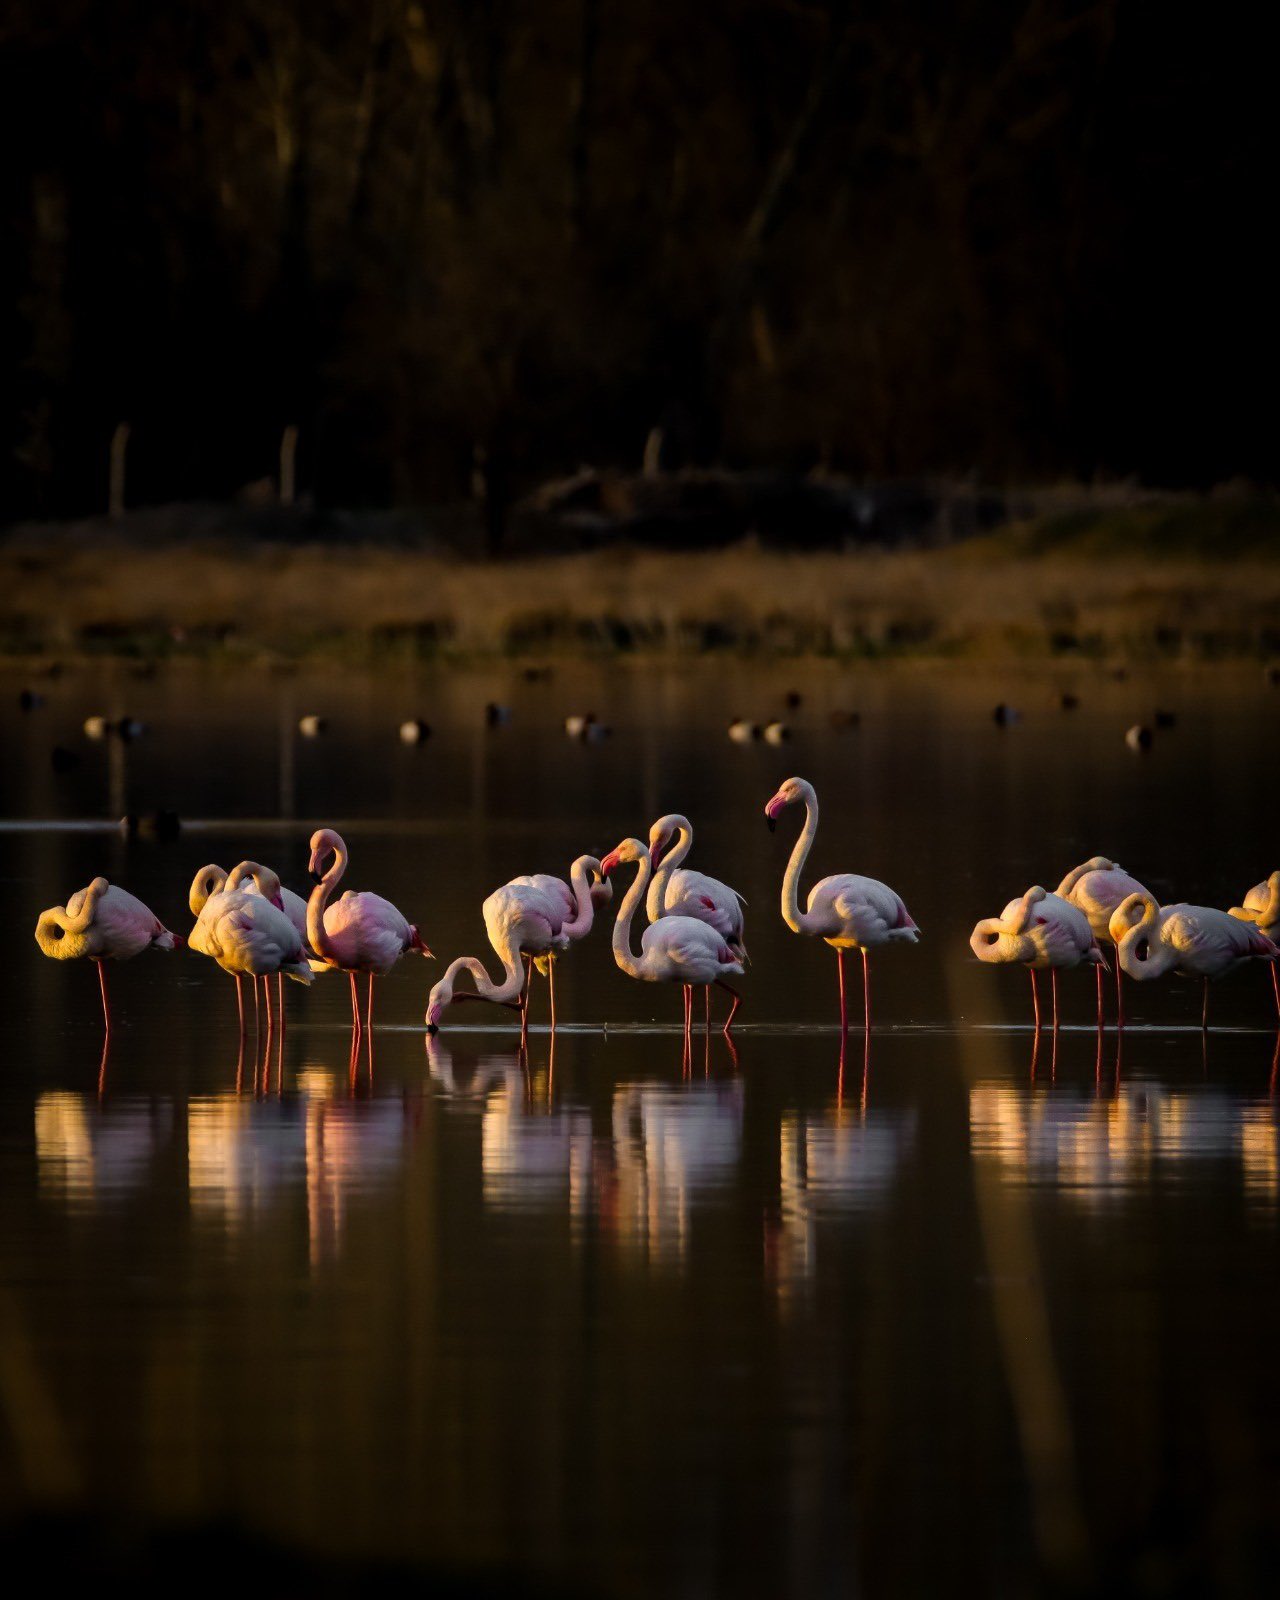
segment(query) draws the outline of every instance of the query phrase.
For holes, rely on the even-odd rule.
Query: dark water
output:
[[[1266,975],[1245,970],[1217,986],[1207,1041],[1190,986],[1129,986],[1130,1030],[1096,1039],[1089,979],[1063,979],[1066,1031],[1032,1049],[1025,975],[978,968],[965,943],[973,920],[1097,850],[1113,854],[1162,896],[1227,905],[1274,867],[1275,699],[1253,676],[998,679],[919,671],[756,670],[735,663],[669,673],[568,674],[531,686],[507,669],[427,678],[67,675],[27,717],[5,696],[0,883],[10,942],[0,1040],[0,1524],[49,1505],[93,1508],[132,1535],[218,1523],[303,1555],[389,1561],[595,1594],[1273,1593],[1280,1517],[1277,1043]],[[351,1075],[345,987],[332,978],[293,992],[283,1051],[238,1057],[230,984],[197,956],[150,954],[111,972],[118,1024],[105,1064],[93,970],[44,961],[30,937],[36,914],[102,870],[184,931],[187,883],[202,863],[261,856],[302,888],[308,832],[323,821],[348,833],[352,884],[390,894],[445,959],[484,951],[479,900],[513,872],[561,869],[675,807],[695,820],[695,860],[748,895],[751,966],[736,1051],[701,1034],[683,1056],[676,991],[643,989],[613,969],[603,929],[561,964],[562,1032],[535,1031],[525,1061],[501,1012],[424,1040],[421,1014],[434,968],[406,960],[383,986],[374,1058]],[[797,818],[769,837],[760,808],[791,771],[814,780],[824,808],[812,869],[872,871],[900,889],[926,937],[873,963],[878,1030],[838,1053],[833,958],[781,926],[776,894]],[[160,805],[174,805],[190,825],[171,846],[60,825]],[[786,749],[728,745],[729,715],[771,713],[791,683],[806,695]],[[131,747],[85,743],[79,721],[94,710],[143,716],[151,731]],[[1161,704],[1180,717],[1145,758],[1124,749],[1122,729]],[[564,740],[558,719],[589,706],[618,731],[590,749]],[[393,730],[410,713],[438,725],[428,746],[405,750]],[[287,732],[309,710],[332,717],[329,736],[307,743]],[[79,770],[55,776],[47,752],[56,741],[83,752]],[[1024,723],[1001,731],[988,713],[1001,698],[1022,704]],[[512,703],[510,727],[482,729],[486,700]],[[835,707],[861,710],[857,731],[830,729]],[[1065,686],[1082,694],[1078,713],[1056,709]]]

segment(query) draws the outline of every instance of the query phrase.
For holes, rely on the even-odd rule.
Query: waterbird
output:
[[[95,714],[86,718],[81,727],[86,737],[92,740],[100,740],[106,737],[111,725],[109,719],[99,714]]]
[[[554,931],[570,945],[586,937],[591,931],[596,913],[612,902],[612,886],[602,873],[600,859],[584,853],[571,864],[568,882],[552,875],[540,873],[520,876],[510,881],[509,886],[531,886],[547,894],[560,911],[561,919]],[[553,950],[540,957],[529,955],[529,961],[550,983],[551,1024],[554,1031],[556,1020],[554,985],[554,968],[557,952]],[[525,1027],[527,1031],[527,1011],[528,995],[526,990],[525,1005]]]
[[[1059,697],[1060,710],[1071,711],[1078,709],[1080,702],[1078,695],[1071,692],[1062,692]]]
[[[1159,730],[1168,730],[1174,728],[1177,724],[1177,714],[1172,710],[1156,708],[1153,717],[1155,728]]]
[[[412,718],[402,722],[399,727],[399,737],[402,743],[415,746],[426,742],[431,736],[433,730],[430,724],[421,718]]]
[[[1084,962],[1095,965],[1100,973],[1107,966],[1088,918],[1077,906],[1036,884],[1004,907],[999,916],[982,919],[976,924],[970,938],[970,947],[981,962],[995,964],[1022,964],[1030,973],[1036,1030],[1040,1028],[1041,1020],[1036,970],[1050,969],[1052,978],[1053,1028],[1058,1029],[1058,969],[1075,967]],[[1099,981],[1097,1000],[1099,1028],[1103,1023],[1102,988]]]
[[[545,961],[568,948],[573,934],[565,931],[565,905],[557,889],[531,879],[506,883],[487,896],[481,907],[487,935],[503,967],[502,981],[492,980],[479,958],[464,956],[453,960],[430,992],[425,1018],[428,1031],[435,1032],[446,1009],[456,1001],[481,999],[516,1010],[521,1016],[522,1044],[527,1033],[528,960]],[[474,979],[475,991],[456,991],[457,978],[465,971]],[[579,912],[589,919],[594,913],[588,891],[585,905],[578,901]],[[549,979],[554,968],[547,966]]]
[[[1144,752],[1150,749],[1153,743],[1153,733],[1150,727],[1143,724],[1134,724],[1128,728],[1124,736],[1124,740],[1129,749],[1135,752]]]
[[[188,904],[192,915],[198,919],[211,896],[226,889],[265,894],[289,919],[301,938],[304,957],[314,955],[306,939],[307,901],[295,892],[282,886],[278,875],[271,869],[250,859],[239,863],[229,874],[217,864],[211,863],[199,869],[193,878],[188,897]],[[277,999],[283,1024],[283,975],[277,974]],[[237,998],[243,1024],[243,1006],[240,979],[237,975]]]
[[[298,731],[304,738],[313,739],[320,737],[328,729],[328,719],[320,714],[308,713],[299,718],[298,725]]]
[[[1154,897],[1144,892],[1131,894],[1111,915],[1110,934],[1117,947],[1117,959],[1129,976],[1141,982],[1172,972],[1203,979],[1202,1029],[1207,1029],[1209,982],[1247,960],[1257,958],[1273,963],[1280,958],[1280,949],[1258,926],[1211,907],[1180,903],[1161,907]],[[1277,1010],[1280,1015],[1280,997],[1277,993]]]
[[[653,875],[646,894],[646,913],[650,924],[667,915],[689,916],[709,924],[723,939],[740,962],[749,959],[744,940],[744,898],[721,880],[682,866],[693,844],[693,828],[688,818],[680,814],[667,814],[652,823],[649,833],[649,854]]]
[[[1280,870],[1250,889],[1244,897],[1243,905],[1231,908],[1230,915],[1255,925],[1274,943],[1280,943]],[[1271,972],[1278,1008],[1280,1008],[1280,969],[1272,962]]]
[[[728,725],[727,732],[730,741],[739,744],[745,744],[757,741],[761,735],[760,726],[746,719],[735,716]]]
[[[992,719],[998,727],[1011,727],[1017,725],[1021,720],[1021,712],[1015,707],[1002,701],[994,707],[992,713]]]
[[[247,976],[255,980],[255,1007],[257,1003],[256,979],[283,975],[309,986],[314,977],[300,933],[282,908],[279,879],[273,872],[255,863],[246,863],[254,867],[254,887],[227,884],[205,896],[188,942],[192,949],[211,958],[235,979],[241,1034],[246,1026],[241,979]],[[195,903],[207,869],[201,869],[193,883],[188,903]],[[268,1034],[272,1029],[271,987],[267,981],[265,988]]]
[[[95,961],[98,971],[106,1032],[109,1036],[111,1023],[104,961],[129,959],[152,947],[170,951],[183,943],[182,937],[167,929],[143,902],[100,876],[71,896],[65,907],[53,907],[40,914],[35,931],[36,941],[44,955],[61,960],[86,958]]]
[[[637,875],[624,897],[616,919],[612,942],[615,963],[628,975],[641,981],[681,983],[684,992],[684,1033],[689,1034],[692,1016],[692,987],[716,985],[725,989],[733,1000],[722,1031],[728,1036],[742,996],[725,981],[726,976],[744,976],[741,960],[715,928],[696,918],[676,914],[663,916],[643,930],[640,956],[633,954],[630,938],[631,922],[648,889],[652,871],[651,851],[639,839],[627,838],[602,860],[601,869],[606,878],[622,862],[637,864]]]
[[[1119,905],[1133,894],[1151,894],[1144,885],[1108,857],[1096,855],[1067,872],[1056,889],[1055,894],[1080,910],[1087,919],[1096,941],[1113,943],[1110,932],[1111,917]],[[1115,966],[1117,1023],[1123,1025],[1122,969],[1118,959]],[[1101,968],[1098,972],[1099,993],[1102,985]]]
[[[430,959],[432,955],[418,931],[392,903],[373,892],[348,890],[332,905],[329,900],[346,871],[350,855],[341,836],[331,828],[317,829],[310,840],[309,870],[315,885],[307,903],[307,940],[314,953],[312,968],[327,967],[349,973],[354,1030],[358,1038],[361,1028],[356,973],[368,973],[367,1027],[372,1030],[374,977],[385,975],[406,951],[415,951]],[[319,870],[329,856],[333,857],[324,873]]]
[[[765,742],[773,746],[779,746],[791,739],[791,730],[788,724],[780,720],[774,720],[765,724],[763,730],[763,738]]]
[[[492,730],[510,724],[512,713],[510,707],[504,704],[493,702],[487,702],[484,712],[486,725]]]
[[[168,843],[179,837],[181,830],[181,820],[176,811],[160,808],[153,812],[140,814],[130,813],[121,818],[118,827],[128,839],[145,839]]]
[[[846,950],[857,949],[862,955],[864,990],[864,1025],[868,1032],[871,1026],[868,949],[891,942],[917,943],[920,931],[899,895],[880,880],[855,874],[839,874],[823,878],[810,890],[806,911],[801,912],[798,897],[799,879],[817,831],[819,813],[816,793],[810,782],[795,776],[785,781],[763,809],[772,832],[779,814],[789,804],[804,803],[807,817],[791,855],[783,880],[781,902],[782,918],[793,931],[822,938],[837,952],[842,1034],[848,1027],[844,958]]]

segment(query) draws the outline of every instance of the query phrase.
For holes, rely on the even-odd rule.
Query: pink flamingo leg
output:
[[[722,979],[716,978],[716,984],[730,994],[732,998],[732,1004],[722,1031],[726,1036],[730,1035],[734,1018],[741,1003],[741,995]]]
[[[842,1038],[847,1032],[848,1027],[844,956],[844,949],[836,949],[838,966],[841,1032]]]
[[[687,1040],[691,1029],[691,1016],[692,994],[691,986],[686,982],[682,987],[682,999],[683,1031]]]
[[[1097,965],[1096,969],[1097,995],[1097,1023],[1100,1030],[1104,1027],[1103,982],[1101,965]]]
[[[1278,1017],[1280,1015],[1280,973],[1277,969],[1277,964],[1275,960],[1271,960],[1270,964],[1272,983],[1276,1001]]]
[[[1209,981],[1207,977],[1203,981],[1202,1025],[1202,1031],[1207,1031],[1208,1022]]]
[[[270,979],[267,977],[262,980],[265,1006],[267,1038],[269,1042],[273,1032],[273,1012]]]
[[[865,1032],[869,1035],[871,1027],[870,996],[868,955],[864,948],[861,952],[862,958],[864,989],[864,1024]]]
[[[1058,1031],[1059,1025],[1058,994],[1058,970],[1054,967],[1051,971],[1051,980],[1053,1015],[1053,1029],[1055,1033]]]
[[[711,1005],[710,984],[704,987],[704,1022],[706,1030],[709,1032],[711,1017]]]
[[[109,1037],[111,1029],[111,1022],[104,963],[102,959],[96,959],[104,1017],[105,1031]]]
[[[358,1039],[362,1031],[356,975],[354,971],[350,971],[349,975],[353,1022],[353,1033]]]
[[[556,1027],[556,1009],[554,979],[555,965],[555,958],[549,958],[548,967],[548,976],[550,996],[550,1013],[552,1034],[554,1035]]]
[[[259,991],[257,978],[255,976],[252,981],[255,1009],[255,1043],[257,1039],[260,1029]]]
[[[1117,1027],[1124,1027],[1124,1018],[1122,988],[1122,970],[1120,965],[1117,945],[1116,950],[1116,989]]]
[[[1035,1030],[1039,1032],[1041,1025],[1041,1019],[1036,972],[1034,968],[1029,968],[1030,977],[1033,996],[1034,1022]]]
[[[236,990],[240,1035],[243,1040],[245,1032],[245,1016],[242,987],[242,977],[237,973],[234,978]]]
[[[284,1007],[283,972],[277,974],[277,1008],[280,1034],[283,1034],[284,1026]]]
[[[371,1039],[373,1028],[374,990],[374,974],[370,972],[368,982],[367,1017],[367,1028]]]

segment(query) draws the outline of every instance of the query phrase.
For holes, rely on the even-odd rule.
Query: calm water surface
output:
[[[219,1523],[304,1554],[384,1560],[602,1596],[1275,1592],[1280,1485],[1280,1155],[1274,1015],[1264,974],[1244,971],[1218,985],[1207,1042],[1191,986],[1129,986],[1132,1028],[1097,1040],[1088,978],[1063,978],[1064,1033],[1032,1045],[1026,975],[979,969],[966,948],[972,922],[1095,851],[1113,854],[1162,896],[1227,905],[1275,866],[1276,698],[1251,674],[1026,677],[745,667],[737,662],[664,672],[567,670],[534,685],[509,668],[412,677],[67,673],[30,716],[4,697],[0,890],[10,936],[0,1040],[0,1523],[50,1505],[90,1505],[135,1532]],[[263,857],[302,889],[311,827],[337,824],[352,847],[350,882],[394,897],[442,957],[485,952],[478,903],[501,880],[608,848],[670,808],[693,817],[696,864],[734,881],[749,899],[750,970],[736,1051],[715,1034],[681,1048],[678,991],[635,986],[612,967],[604,929],[561,964],[562,1032],[535,1031],[525,1060],[503,1013],[470,1011],[430,1042],[420,1028],[432,967],[406,960],[383,986],[374,1056],[351,1070],[346,987],[334,978],[291,992],[283,1050],[238,1054],[231,984],[199,957],[150,955],[111,971],[118,1025],[105,1063],[93,970],[43,961],[29,935],[38,913],[102,870],[185,932],[187,884],[204,862]],[[833,957],[781,926],[777,889],[798,818],[767,834],[762,804],[791,771],[816,782],[824,812],[810,874],[861,868],[895,884],[925,931],[923,944],[873,961],[877,1031],[838,1050]],[[791,685],[805,694],[788,748],[734,748],[722,733],[731,714],[771,715]],[[169,846],[76,826],[163,804],[188,822]],[[89,711],[142,716],[151,730],[132,746],[88,744],[78,730]],[[1145,759],[1124,749],[1122,730],[1162,704],[1180,715]],[[598,747],[566,742],[559,719],[590,707],[617,731]],[[426,747],[400,747],[395,726],[418,713],[437,726]],[[291,731],[303,710],[329,716],[329,735],[308,743]],[[1002,731],[989,714],[999,699],[1022,705],[1022,725]],[[53,773],[53,743],[82,753],[75,772]],[[489,699],[513,706],[509,727],[483,728]],[[861,711],[856,731],[829,726],[836,708]],[[1062,687],[1081,693],[1079,712],[1057,710]]]

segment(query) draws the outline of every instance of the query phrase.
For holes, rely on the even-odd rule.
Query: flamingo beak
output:
[[[282,893],[278,893],[271,897],[271,903],[279,910],[283,911],[284,907]]]
[[[662,858],[667,841],[665,837],[661,837],[651,845],[649,854],[651,867],[656,870]]]
[[[781,797],[776,795],[765,806],[764,811],[768,827],[770,832],[775,831],[777,815],[787,802]]]
[[[620,859],[618,851],[614,849],[600,862],[600,871],[602,879],[607,879],[612,871],[619,863]]]

